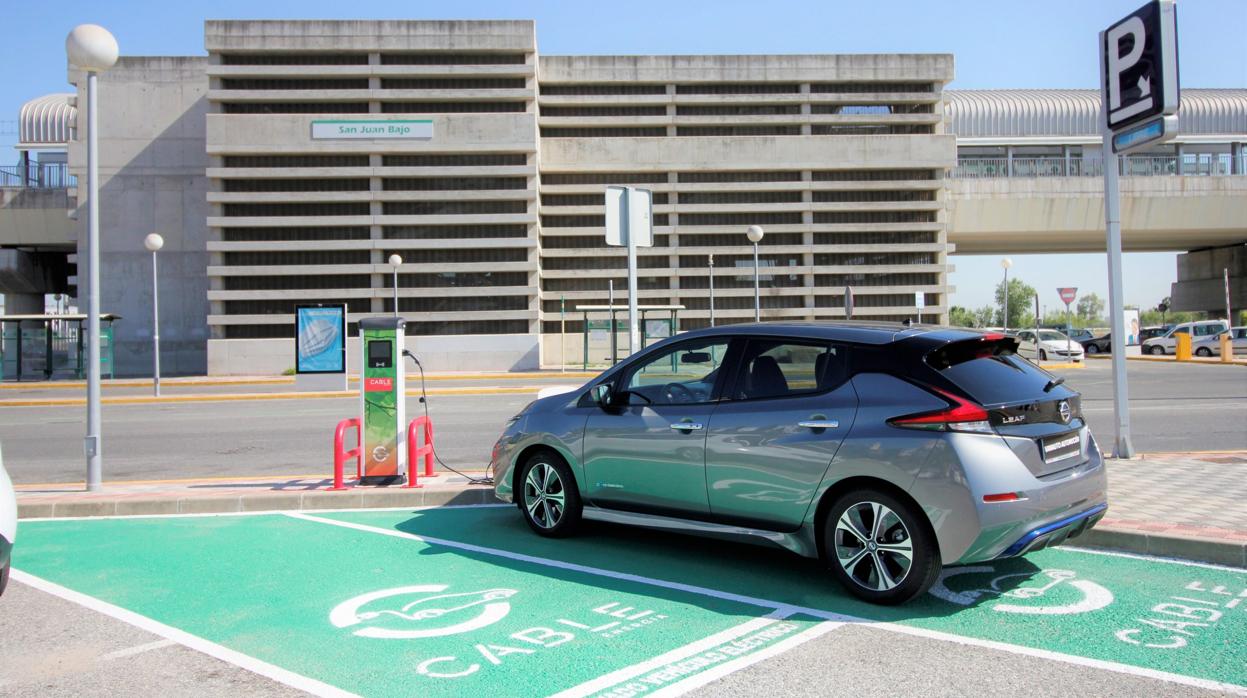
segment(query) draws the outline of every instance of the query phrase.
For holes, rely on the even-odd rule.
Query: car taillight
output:
[[[900,417],[889,420],[892,425],[905,428],[939,431],[951,431],[981,433],[994,433],[990,423],[987,411],[982,407],[943,390],[928,386],[929,389],[949,401],[950,405],[945,409]]]

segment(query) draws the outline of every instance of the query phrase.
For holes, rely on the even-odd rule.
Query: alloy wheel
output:
[[[524,490],[524,499],[528,514],[531,520],[543,529],[552,529],[559,524],[565,514],[565,486],[557,470],[550,463],[538,462],[530,468],[525,479]]]
[[[850,579],[864,588],[879,592],[892,590],[904,582],[913,564],[913,544],[909,530],[896,512],[879,502],[863,501],[848,507],[840,517],[835,528],[835,555],[837,562]]]

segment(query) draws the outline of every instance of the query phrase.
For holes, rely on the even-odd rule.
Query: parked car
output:
[[[1085,339],[1080,342],[1086,355],[1092,355],[1102,353],[1111,353],[1111,333],[1107,333],[1102,336],[1089,339]]]
[[[554,539],[572,534],[583,518],[773,545],[823,562],[850,593],[871,602],[897,605],[924,593],[938,577],[943,565],[962,565],[1018,556],[1080,535],[1098,522],[1107,508],[1105,463],[1081,413],[1080,396],[1057,378],[1018,356],[1015,337],[962,329],[851,322],[847,323],[761,323],[702,329],[663,340],[613,367],[575,391],[532,401],[509,421],[490,458],[498,498],[514,503],[532,531]]]
[[[1045,361],[1051,358],[1078,361],[1082,361],[1084,357],[1084,351],[1082,345],[1056,330],[1039,329],[1037,342],[1035,330],[1020,330],[1017,334],[1019,345],[1017,350],[1018,354],[1027,358]]]
[[[1234,355],[1247,353],[1247,326],[1242,326],[1238,327],[1231,327],[1228,332],[1231,338],[1231,350]],[[1208,356],[1214,355],[1221,356],[1220,342],[1221,334],[1207,340],[1206,346],[1209,350]],[[1201,341],[1200,349],[1204,348],[1205,344]]]
[[[1174,327],[1170,325],[1165,325],[1161,326],[1154,326],[1141,328],[1137,340],[1141,344],[1146,340],[1155,337],[1161,337],[1168,333]]]
[[[1203,345],[1203,340],[1211,338],[1226,331],[1228,327],[1224,320],[1207,320],[1182,323],[1175,326],[1162,336],[1154,337],[1143,341],[1142,351],[1147,354],[1155,355],[1172,354],[1176,352],[1177,335],[1185,333],[1192,337],[1192,351],[1198,355],[1211,356],[1211,349]]]
[[[17,516],[17,507],[14,488],[10,479],[3,465],[2,453],[0,453],[0,595],[3,595],[9,579],[11,564],[11,551],[16,538]]]
[[[1089,340],[1093,339],[1095,335],[1090,329],[1082,328],[1071,329],[1067,334],[1073,341],[1081,343],[1085,340]]]

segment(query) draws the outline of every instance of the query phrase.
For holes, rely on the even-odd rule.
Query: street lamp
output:
[[[403,262],[401,256],[397,254],[393,254],[387,259],[393,271],[394,305],[394,313],[395,317],[399,317],[398,288],[398,271]]]
[[[1002,323],[1004,331],[1007,332],[1008,324],[1008,294],[1009,290],[1008,283],[1008,270],[1014,264],[1010,258],[1006,257],[1001,259],[1000,265],[1004,271],[1004,277],[1003,296],[1004,302],[1003,304],[1004,310]]]
[[[153,377],[154,393],[155,397],[160,397],[160,368],[159,335],[158,290],[157,253],[163,246],[164,241],[161,235],[153,233],[146,236],[144,243],[145,248],[152,253],[153,285]]]
[[[758,245],[765,235],[763,230],[760,226],[752,225],[747,228],[746,235],[753,245],[754,269],[755,322],[760,321],[759,274]]]
[[[70,64],[87,72],[87,185],[88,223],[87,227],[88,333],[87,430],[84,446],[87,463],[86,487],[88,491],[99,491],[102,487],[102,456],[100,390],[100,312],[99,247],[97,75],[116,63],[120,51],[115,39],[105,28],[92,24],[84,24],[73,28],[66,40],[66,52]]]
[[[715,327],[714,289],[714,282],[713,278],[714,268],[714,255],[709,253],[709,316],[709,322],[711,327]]]

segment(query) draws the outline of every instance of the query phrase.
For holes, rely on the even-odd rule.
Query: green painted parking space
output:
[[[360,695],[576,695],[587,695],[639,682],[653,690],[736,664],[822,631],[820,619],[735,601],[567,570],[552,574],[549,567],[277,515],[109,519],[24,522],[15,567],[22,572],[116,606],[320,683],[300,686],[326,694],[325,686]]]
[[[532,534],[512,507],[469,507],[422,510],[24,521],[14,567],[28,575],[119,607],[316,683],[301,686],[320,693],[444,695],[448,694],[634,696],[658,691],[679,692],[832,631],[840,621],[876,623],[882,629],[963,641],[1032,655],[1224,688],[1247,687],[1247,571],[1060,549],[1044,551],[1020,560],[949,569],[928,597],[898,609],[870,606],[849,598],[812,562],[765,548],[592,523],[576,538],[549,541]]]
[[[1009,645],[1242,687],[1247,683],[1247,571],[1058,548],[988,565],[949,568],[928,597],[896,609],[861,603],[842,592],[814,562],[765,548],[599,524],[573,539],[549,540],[533,535],[513,508],[502,507],[476,510],[449,510],[420,514],[379,511],[342,512],[318,516],[421,536],[474,544],[593,567],[645,575],[662,581],[694,585],[819,612],[893,623],[897,626]]]

